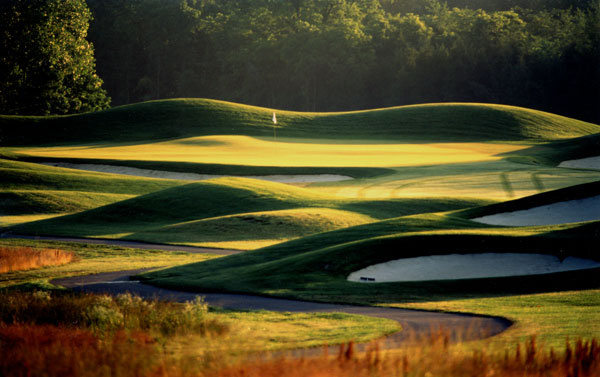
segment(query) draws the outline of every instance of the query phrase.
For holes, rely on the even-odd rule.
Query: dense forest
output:
[[[94,46],[97,72],[114,106],[146,100],[179,97],[204,97],[291,110],[324,111],[360,109],[429,102],[456,101],[487,102],[524,106],[600,123],[600,1],[592,0],[391,0],[86,0],[93,18],[87,38]]]

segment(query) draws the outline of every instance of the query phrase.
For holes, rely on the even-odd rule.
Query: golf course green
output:
[[[535,253],[600,261],[600,217],[560,221],[560,212],[552,224],[519,226],[491,225],[476,220],[481,217],[600,196],[600,170],[557,167],[563,161],[594,157],[600,155],[600,126],[540,111],[500,105],[464,103],[430,104],[340,113],[298,113],[203,99],[181,99],[145,102],[82,115],[40,117],[0,116],[0,234],[101,238],[243,250],[227,256],[168,266],[139,276],[144,283],[178,290],[246,293],[316,301],[370,305],[421,307],[506,316],[518,325],[497,338],[506,343],[535,334],[550,344],[558,343],[566,313],[577,313],[577,325],[568,324],[570,336],[587,338],[600,336],[598,324],[586,329],[583,323],[597,322],[600,302],[599,268],[527,276],[366,284],[346,280],[350,273],[375,264],[398,259],[431,255],[492,253]],[[544,325],[534,326],[536,316],[527,309],[532,302],[554,308],[554,317],[539,317]],[[159,172],[207,174],[206,180],[169,179]],[[153,170],[152,177],[123,175],[124,168]],[[280,176],[308,176],[300,182],[288,183]],[[110,167],[102,172],[83,170],[86,165]],[[343,180],[320,180],[321,175],[344,176]],[[511,312],[505,302],[515,297]],[[569,295],[570,299],[557,300],[555,295]],[[470,300],[461,307],[450,304]],[[66,162],[73,168],[55,166]]]

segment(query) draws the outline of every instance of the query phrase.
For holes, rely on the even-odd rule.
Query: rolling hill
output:
[[[277,112],[276,136],[288,138],[327,138],[345,140],[376,140],[433,141],[451,142],[463,141],[546,141],[578,137],[600,132],[600,126],[540,111],[502,105],[455,103],[431,104],[339,113],[303,113],[255,107],[219,101],[200,99],[174,99],[148,102],[118,107],[100,112],[67,116],[39,117],[0,116],[0,145],[6,146],[112,142],[118,141],[122,143],[141,141],[172,139],[211,135],[240,135],[266,137],[274,135],[274,126],[271,119],[273,112]]]

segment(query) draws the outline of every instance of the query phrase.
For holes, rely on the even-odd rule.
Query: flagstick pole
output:
[[[273,124],[274,140],[275,142],[276,140],[276,125],[277,123],[276,114],[277,113],[273,112],[273,116],[272,118]]]

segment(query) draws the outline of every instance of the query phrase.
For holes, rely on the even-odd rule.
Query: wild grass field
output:
[[[222,335],[206,340],[194,336],[161,342],[159,336],[118,327],[105,339],[86,327],[62,329],[62,325],[2,324],[10,341],[49,352],[64,334],[89,345],[94,360],[107,360],[124,351],[126,336],[142,350],[133,368],[116,375],[166,373],[170,375],[277,375],[275,371],[290,368],[309,375],[320,368],[342,375],[353,366],[385,375],[392,370],[421,375],[438,372],[425,359],[449,357],[456,370],[438,373],[459,376],[458,370],[509,375],[532,363],[531,376],[577,368],[583,363],[596,372],[598,356],[600,285],[599,268],[528,276],[419,282],[362,284],[346,281],[348,274],[363,267],[400,258],[458,253],[535,253],[600,260],[597,248],[600,235],[600,219],[566,224],[515,226],[495,226],[474,221],[479,216],[527,209],[541,205],[598,196],[600,171],[557,167],[561,161],[598,156],[600,126],[530,109],[484,104],[434,104],[342,113],[296,113],[208,100],[185,99],[148,102],[88,114],[58,117],[0,117],[0,244],[7,248],[51,248],[74,252],[76,259],[64,265],[1,273],[0,286],[13,289],[56,289],[49,283],[54,278],[142,268],[161,268],[138,276],[146,284],[193,292],[230,292],[315,301],[473,313],[509,318],[514,326],[490,339],[439,350],[428,344],[421,354],[402,356],[373,353],[354,357],[310,359],[300,368],[295,359],[237,364],[240,349],[265,350],[372,338],[398,328],[391,324],[378,324],[364,318],[253,312],[214,312],[221,322],[242,324],[248,332],[232,341],[238,349],[221,349]],[[234,255],[195,254],[65,242],[10,239],[11,235],[84,237],[234,249],[243,251]],[[185,173],[228,175],[200,181],[130,176],[42,165],[38,162],[105,165]],[[258,175],[346,175],[347,180],[292,184],[260,180]],[[216,363],[210,351],[201,357],[188,350],[202,344],[222,350],[231,364]],[[170,357],[147,369],[142,360],[154,354],[156,346]],[[547,349],[539,353],[535,345],[514,348],[534,338]],[[39,331],[41,344],[22,335]],[[247,336],[258,341],[251,346],[239,340]],[[301,328],[326,329],[320,336]],[[581,342],[564,347],[566,336]],[[431,369],[410,369],[420,363]],[[190,368],[193,358],[203,366]],[[115,364],[106,367],[116,372],[120,367]],[[276,111],[277,125],[270,120]]]
[[[36,250],[31,248],[25,247],[12,248],[8,247],[0,247],[0,273],[4,273],[14,271],[19,271],[39,268],[47,266],[52,266],[66,264],[75,260],[75,255],[71,252],[65,252],[59,249],[50,249]]]

